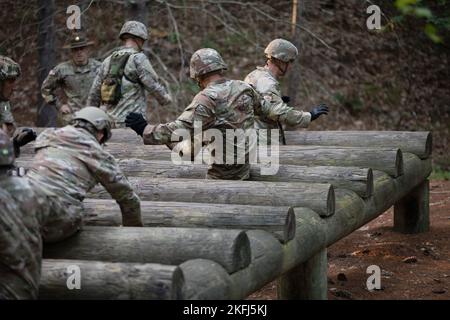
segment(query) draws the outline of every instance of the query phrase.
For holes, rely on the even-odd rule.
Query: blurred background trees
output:
[[[449,144],[450,132],[449,3],[445,0],[426,1],[412,0],[380,1],[342,0],[282,0],[278,1],[212,0],[57,0],[32,0],[26,1],[0,0],[2,26],[0,33],[0,50],[22,64],[23,74],[16,92],[12,99],[13,111],[20,124],[35,125],[38,118],[40,125],[52,125],[51,109],[43,113],[38,91],[43,77],[55,64],[68,58],[68,53],[62,47],[69,33],[66,27],[66,7],[76,4],[82,8],[82,26],[95,44],[92,55],[101,61],[120,43],[117,36],[122,24],[128,19],[140,20],[148,25],[152,35],[144,50],[155,68],[177,99],[171,107],[161,107],[149,99],[149,117],[153,123],[171,120],[184,109],[198,90],[188,76],[189,59],[193,52],[202,47],[211,47],[220,51],[229,65],[228,77],[242,79],[257,66],[264,64],[264,48],[272,38],[283,37],[299,45],[300,58],[288,78],[282,84],[283,91],[290,96],[298,109],[307,109],[321,102],[327,103],[332,111],[329,116],[311,126],[310,130],[430,130],[434,132],[435,162],[444,168],[450,168]],[[368,30],[366,26],[367,7],[373,4],[378,5],[382,12],[382,30]]]

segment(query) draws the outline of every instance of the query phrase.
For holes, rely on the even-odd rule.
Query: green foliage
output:
[[[424,29],[425,34],[435,43],[440,43],[444,41],[439,33],[439,30],[450,30],[450,16],[439,17],[434,14],[429,7],[427,7],[423,0],[396,0],[395,5],[402,15],[394,18],[393,20],[398,23],[402,21],[405,16],[411,16],[415,17],[419,19],[424,19],[426,23]],[[445,11],[445,7],[449,1],[446,0],[437,1],[438,6],[442,7],[442,12],[446,15],[450,14]]]

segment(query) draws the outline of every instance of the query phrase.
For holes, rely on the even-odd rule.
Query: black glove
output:
[[[319,106],[315,107],[310,111],[311,115],[311,121],[312,121],[316,120],[319,116],[325,114],[325,115],[328,114],[329,109],[328,108],[325,104],[320,104]]]
[[[37,136],[36,132],[33,129],[29,128],[24,128],[15,136],[13,140],[14,144],[18,146],[19,148],[35,140]]]
[[[132,129],[139,135],[142,137],[143,135],[144,130],[148,123],[140,113],[130,112],[127,116],[125,120],[126,127],[130,127]]]
[[[290,98],[289,96],[283,96],[281,97],[283,102],[285,103],[289,103],[291,99]]]

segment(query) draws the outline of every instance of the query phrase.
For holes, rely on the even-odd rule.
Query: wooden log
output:
[[[267,182],[245,181],[215,180],[205,180],[200,183],[195,179],[174,179],[158,178],[147,180],[136,178],[129,179],[135,190],[142,200],[155,201],[171,201],[251,205],[276,206],[309,207],[322,216],[331,216],[334,212],[334,187],[329,184],[323,184],[292,182]],[[98,185],[87,195],[91,198],[110,199],[109,193]]]
[[[42,272],[39,293],[39,299],[104,299],[141,299],[148,300],[152,299],[161,300],[184,299],[184,276],[182,270],[177,266],[172,266],[156,264],[118,263],[77,260],[60,260],[44,259],[42,265]],[[70,278],[79,275],[79,288],[68,289],[68,284],[76,284],[75,280]],[[79,274],[75,271],[74,267],[79,268]]]
[[[338,147],[314,146],[294,146],[288,145],[286,146],[280,146],[279,155],[279,160],[281,164],[313,166],[330,166],[353,167],[370,168],[383,171],[394,177],[399,176],[403,174],[403,159],[401,149],[373,148],[360,148]]]
[[[185,299],[200,300],[214,300],[229,299],[235,295],[233,294],[234,284],[231,280],[230,275],[218,264],[209,260],[199,259],[196,259],[183,262],[180,267],[185,275],[185,282],[184,295]]]
[[[246,268],[231,275],[235,295],[228,298],[233,299],[241,299],[299,265],[307,261],[317,252],[329,246],[380,215],[400,199],[409,193],[416,186],[423,182],[431,172],[431,159],[421,160],[413,154],[404,153],[405,165],[405,174],[395,179],[382,172],[374,171],[374,195],[364,201],[354,192],[343,189],[336,189],[336,214],[326,219],[322,219],[313,211],[306,208],[294,208],[297,222],[297,230],[295,238],[283,246],[281,257],[272,256],[266,260],[263,255],[261,259],[252,260],[251,264]],[[250,240],[252,253],[255,249],[253,243],[256,230],[247,232]],[[268,243],[269,239],[263,240],[262,238],[257,241]],[[266,268],[269,263],[272,269]]]
[[[280,242],[285,243],[290,240],[295,236],[295,219],[292,207],[253,206],[243,205],[219,204],[211,203],[161,202],[141,201],[142,219],[145,227],[173,227],[196,228],[209,228],[232,229],[249,230],[256,229],[265,230],[274,235]],[[84,201],[85,213],[84,223],[87,225],[98,226],[120,226],[122,222],[120,209],[114,200],[94,199],[87,199]]]
[[[245,267],[250,263],[250,248],[247,234],[240,230],[231,230],[188,228],[170,228],[104,227],[85,226],[81,232],[63,242],[44,245],[44,257],[52,259],[66,259],[95,260],[115,262],[157,263],[171,265],[177,265],[188,260],[200,258],[214,261],[221,264],[230,274]]]
[[[412,153],[423,159],[427,158],[431,155],[432,149],[432,136],[431,132],[415,132],[393,131],[285,131],[286,140],[288,145],[304,145],[327,146],[363,147],[399,148],[404,152]]]
[[[427,179],[394,205],[394,230],[398,232],[410,234],[425,232],[429,231],[430,220],[429,219],[429,180]]]
[[[289,165],[280,165],[277,173],[273,175],[263,175],[261,169],[262,165],[251,165],[250,181],[294,182],[330,183],[337,188],[342,188],[352,190],[362,197],[366,198],[372,195],[373,191],[373,178],[372,169],[351,167],[318,166],[314,167]],[[127,176],[132,177],[149,178],[172,178],[195,179],[206,179],[207,165],[198,165],[192,164],[180,165],[174,164],[169,161],[147,160],[133,159],[119,159],[118,162],[121,168]],[[19,158],[16,162],[18,166],[29,167],[31,163],[30,159],[23,159]]]
[[[304,146],[288,145],[279,147],[279,152],[274,154],[271,159],[276,161],[280,164],[308,166],[329,166],[370,168],[386,172],[395,178],[403,173],[403,166],[402,153],[400,149],[386,148],[361,148],[339,147],[317,146]],[[105,150],[109,152],[117,159],[125,159],[136,158],[146,160],[154,160],[171,161],[176,158],[176,153],[172,153],[166,146],[154,145],[155,146],[118,143],[109,143],[105,146]],[[22,157],[29,159],[33,152],[31,144],[22,148]],[[266,160],[262,160],[258,163],[266,163]]]
[[[289,300],[326,300],[328,292],[327,279],[328,264],[327,253],[327,249],[324,248],[310,258],[305,262],[297,266],[288,272],[284,274],[278,279],[277,288],[278,299]]]

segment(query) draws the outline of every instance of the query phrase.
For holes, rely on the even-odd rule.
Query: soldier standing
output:
[[[298,111],[294,109],[287,104],[289,101],[288,97],[282,97],[280,90],[279,79],[286,75],[292,63],[298,57],[298,49],[290,42],[283,39],[275,39],[269,43],[264,52],[267,58],[266,66],[262,67],[258,67],[245,78],[245,82],[253,85],[258,92],[263,97],[262,103],[266,105],[265,109],[271,111],[257,115],[255,119],[255,124],[258,129],[280,129],[281,133],[280,137],[283,144],[287,144],[285,142],[282,125],[308,127],[311,121],[317,119],[320,115],[328,113],[328,107],[323,104],[313,108],[310,112]]]
[[[64,126],[70,123],[73,117],[74,113],[83,108],[86,104],[88,94],[101,63],[95,59],[89,58],[89,48],[93,43],[80,33],[74,33],[71,37],[68,44],[63,47],[70,50],[71,54],[71,60],[61,63],[51,70],[42,84],[41,91],[42,96],[47,103],[56,107],[58,111],[58,119],[59,125]],[[55,92],[58,88],[62,89],[67,100],[67,103],[61,103],[57,98]]]
[[[218,129],[223,136],[224,145],[223,158],[219,155],[215,155],[219,162],[210,164],[206,178],[215,179],[242,180],[248,179],[250,166],[248,162],[241,164],[226,164],[226,153],[231,153],[236,161],[236,153],[241,152],[242,146],[237,144],[234,138],[226,134],[227,129],[254,129],[254,112],[259,102],[259,96],[251,86],[242,81],[225,79],[222,72],[228,68],[217,50],[206,48],[195,51],[190,62],[190,77],[196,81],[202,90],[196,95],[191,103],[175,121],[169,123],[150,126],[140,113],[130,113],[126,119],[126,125],[132,128],[138,134],[143,137],[144,144],[161,144],[172,145],[171,137],[173,132],[178,129],[186,129],[194,136],[194,126],[196,121],[202,124],[201,130]],[[246,140],[246,158],[251,147]],[[200,146],[203,141],[200,136]],[[197,136],[193,139],[198,141]]]
[[[148,38],[148,33],[145,25],[136,21],[128,21],[123,26],[118,37],[123,41],[123,46],[114,52],[103,62],[99,72],[95,79],[89,94],[87,105],[100,107],[108,113],[113,119],[116,127],[125,127],[125,116],[131,112],[141,113],[145,118],[147,107],[146,96],[145,92],[148,91],[162,106],[171,103],[172,99],[165,87],[160,84],[158,76],[154,70],[147,57],[142,51],[144,43]]]
[[[16,80],[20,77],[21,73],[20,66],[16,62],[9,58],[4,56],[0,56],[0,128],[12,138],[16,128],[15,120],[11,112],[11,108],[9,100],[13,92]]]
[[[58,129],[50,128],[41,133],[37,139],[35,145],[36,154],[31,167],[27,174],[30,183],[46,197],[50,207],[50,213],[43,226],[43,238],[45,242],[53,242],[62,240],[74,234],[82,227],[83,209],[82,203],[88,191],[98,183],[102,184],[105,188],[117,202],[121,209],[123,226],[142,226],[139,198],[134,191],[112,155],[103,150],[102,146],[111,136],[111,122],[109,116],[103,111],[95,107],[87,107],[75,113],[72,124]]]
[[[0,127],[9,137],[13,137],[13,143],[16,156],[18,156],[20,151],[20,147],[36,139],[36,133],[31,128],[25,128],[14,134],[16,131],[16,124],[12,114],[9,100],[15,88],[16,81],[20,76],[21,72],[20,65],[8,57],[0,56]]]
[[[0,300],[7,299],[37,299],[41,269],[42,251],[41,224],[47,213],[48,207],[44,199],[37,196],[25,177],[18,177],[11,174],[15,159],[13,144],[9,136],[0,129]]]

